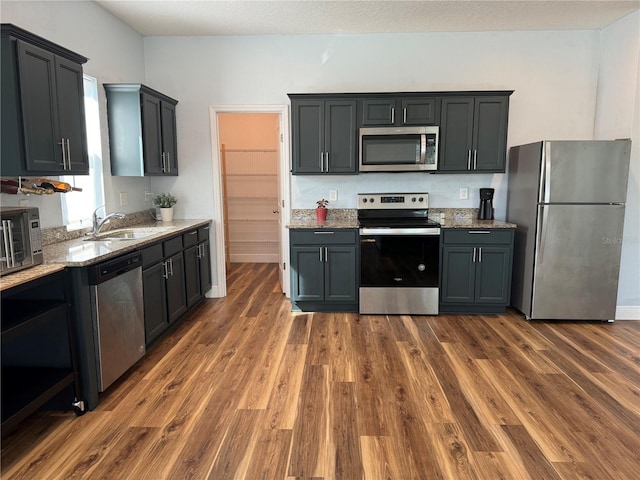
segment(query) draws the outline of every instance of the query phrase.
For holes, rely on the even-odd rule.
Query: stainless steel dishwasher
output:
[[[141,258],[141,253],[131,253],[90,267],[88,273],[91,295],[91,301],[97,360],[98,389],[101,393],[145,354],[144,315]]]

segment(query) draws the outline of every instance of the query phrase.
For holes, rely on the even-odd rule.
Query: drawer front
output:
[[[167,240],[163,242],[163,248],[164,256],[166,257],[174,255],[179,252],[183,250],[183,236],[178,236],[171,239]]]
[[[442,242],[446,244],[470,244],[474,245],[497,244],[504,244],[508,245],[512,243],[513,237],[513,229],[444,229],[442,232]]]
[[[184,247],[185,249],[192,246],[196,245],[198,242],[198,232],[197,230],[193,230],[183,234],[183,241]]]
[[[210,233],[210,226],[206,226],[198,228],[198,242],[202,242],[209,239]]]
[[[358,235],[357,230],[353,229],[299,229],[290,231],[290,244],[313,245],[350,244],[356,244]]]
[[[163,250],[161,242],[156,244],[145,248],[141,251],[142,257],[142,264],[143,268],[153,265],[162,261],[163,259]]]

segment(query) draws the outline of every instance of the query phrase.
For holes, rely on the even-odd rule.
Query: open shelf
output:
[[[16,336],[21,335],[44,324],[55,318],[66,315],[67,304],[59,300],[35,300],[9,299],[2,302],[2,340],[5,341]]]
[[[2,393],[1,397],[2,413],[2,426],[3,434],[9,431],[28,416],[65,388],[74,382],[74,374],[71,369],[32,367],[12,367],[3,365],[2,372]]]

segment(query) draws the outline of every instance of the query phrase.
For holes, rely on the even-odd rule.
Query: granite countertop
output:
[[[22,270],[0,277],[0,291],[4,291],[14,287],[60,271],[65,269],[65,265],[53,263],[51,264],[44,264]]]
[[[318,222],[315,215],[315,210],[293,210],[291,221],[286,228],[295,229],[347,228],[359,228],[356,209],[329,209],[326,222],[320,223]],[[481,220],[477,219],[477,209],[430,209],[429,214],[429,218],[441,224],[441,228],[482,228],[493,229],[516,228],[516,224],[498,220]]]
[[[175,220],[171,222],[157,222],[151,221],[130,226],[126,229],[162,228],[163,229],[149,236],[139,239],[107,241],[101,241],[85,240],[86,237],[52,244],[43,247],[44,264],[61,264],[66,267],[81,267],[93,264],[140,248],[157,242],[162,239],[170,237],[188,230],[210,224],[210,220]]]

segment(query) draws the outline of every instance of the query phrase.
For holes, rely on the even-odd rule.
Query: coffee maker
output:
[[[480,199],[480,203],[478,215],[478,219],[485,220],[490,220],[494,219],[493,200],[494,192],[494,188],[479,188]]]

